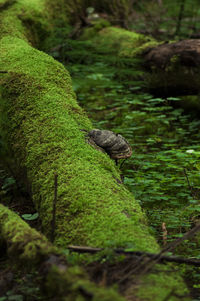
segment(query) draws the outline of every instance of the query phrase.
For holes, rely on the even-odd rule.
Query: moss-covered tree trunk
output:
[[[149,234],[149,230],[139,205],[130,192],[121,184],[119,172],[114,163],[107,155],[95,149],[87,143],[84,130],[90,130],[92,126],[85,113],[78,105],[72,89],[70,76],[63,66],[51,57],[33,47],[39,45],[52,26],[51,13],[51,1],[53,6],[53,1],[21,0],[14,2],[7,0],[1,0],[1,21],[0,60],[1,82],[1,122],[0,126],[3,146],[4,157],[18,180],[29,192],[42,221],[43,232],[49,237],[51,232],[51,223],[53,211],[53,203],[55,186],[54,181],[55,174],[58,175],[56,214],[55,244],[66,249],[69,243],[100,247],[111,245],[117,247],[125,247],[131,244],[135,250],[155,252],[159,250],[154,238]],[[162,300],[172,291],[186,300],[185,293],[185,287],[179,276],[160,272],[159,266],[156,274],[152,273],[144,276],[140,286],[132,285],[127,292],[130,300]],[[179,300],[174,295],[171,300]]]
[[[11,261],[11,265],[15,265],[15,271],[23,267],[28,267],[28,273],[34,266],[34,270],[39,272],[42,292],[48,300],[57,300],[61,301],[68,300],[72,301],[79,300],[88,301],[88,296],[92,296],[93,300],[109,300],[124,301],[123,297],[119,296],[117,292],[112,289],[105,289],[101,287],[98,288],[96,285],[89,281],[88,277],[82,269],[76,266],[69,267],[62,253],[48,241],[46,237],[39,233],[25,222],[16,214],[1,204],[0,205],[0,246],[2,246],[5,242],[7,246],[7,253]],[[2,294],[6,291],[6,279],[5,282],[2,274],[0,286],[0,297],[5,298]],[[17,296],[12,296],[13,300],[16,300]]]

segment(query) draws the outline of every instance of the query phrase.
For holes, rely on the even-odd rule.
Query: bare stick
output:
[[[181,237],[172,242],[165,247],[161,252],[162,254],[166,252],[171,251],[176,247],[182,242],[185,240],[186,240],[193,237],[199,230],[200,232],[200,223],[197,224],[197,225],[187,232]]]
[[[55,238],[55,234],[56,220],[56,211],[57,195],[57,191],[58,183],[57,178],[58,180],[58,176],[55,172],[54,179],[54,191],[53,208],[52,216],[51,229],[51,242],[53,243]]]
[[[200,266],[200,261],[199,259],[191,258],[187,258],[176,256],[169,256],[163,255],[158,258],[158,254],[151,253],[138,251],[130,251],[126,252],[125,250],[121,249],[114,249],[114,252],[118,254],[123,254],[135,256],[138,260],[138,257],[142,256],[143,260],[146,257],[150,258],[152,260],[156,259],[157,260],[160,262],[175,262],[179,264],[185,264],[197,266]],[[96,248],[80,246],[75,246],[71,245],[67,247],[69,248],[68,249],[74,252],[83,253],[89,253],[94,254],[96,253],[105,250],[102,248]]]
[[[189,178],[187,172],[187,171],[184,167],[183,171],[184,169],[184,174],[187,180],[187,182],[189,189],[191,192],[192,197],[195,199],[196,197],[195,192],[194,194],[193,188],[190,183]]]
[[[149,253],[145,252],[135,251],[130,251],[126,252],[125,250],[121,249],[116,249],[112,250],[116,253],[121,254],[133,255],[132,256],[135,260],[136,259],[130,271],[126,273],[126,275],[118,282],[123,282],[127,280],[131,275],[135,274],[139,277],[151,271],[154,265],[159,262],[174,262],[180,264],[185,264],[189,265],[200,266],[200,260],[195,258],[186,258],[175,256],[167,256],[163,254],[170,251],[171,251],[181,243],[185,240],[190,238],[194,236],[200,229],[200,223],[193,228],[189,231],[184,234],[183,237],[177,239],[171,243],[166,246],[160,253],[156,254]],[[81,253],[94,253],[105,250],[102,248],[96,248],[80,246],[75,246],[71,245],[67,248],[73,251]]]
[[[162,233],[163,242],[163,246],[166,246],[167,242],[167,232],[166,223],[164,222],[162,223],[162,227],[163,235]]]
[[[174,250],[177,246],[185,240],[186,240],[192,237],[199,231],[200,231],[200,224],[199,222],[196,226],[189,231],[185,233],[182,237],[177,239],[174,241],[170,243],[163,249],[161,251],[157,256],[157,259],[156,257],[153,259],[149,259],[149,261],[145,263],[146,264],[142,267],[140,275],[143,274],[144,274],[151,270],[152,267],[158,262],[159,262],[162,257],[163,254],[170,251]]]

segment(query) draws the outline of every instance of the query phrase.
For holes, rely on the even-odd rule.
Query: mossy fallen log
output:
[[[148,234],[148,228],[145,224],[145,219],[138,204],[124,186],[120,182],[120,176],[114,162],[110,160],[109,156],[98,151],[88,144],[83,129],[91,129],[91,125],[86,115],[77,104],[72,90],[70,77],[64,67],[47,55],[33,48],[21,39],[6,37],[0,41],[1,57],[1,69],[9,71],[2,76],[1,82],[3,87],[1,112],[2,116],[2,134],[4,143],[8,146],[16,172],[15,176],[20,180],[23,175],[24,182],[30,187],[31,195],[42,220],[44,233],[48,234],[50,230],[50,223],[52,216],[52,202],[54,195],[54,173],[58,174],[58,189],[56,242],[60,245],[65,245],[69,243],[86,244],[96,246],[102,246],[109,240],[120,246],[132,240],[131,236],[134,237],[134,243],[141,249],[146,249],[154,245],[154,239]],[[140,245],[142,236],[144,240],[144,246]]]
[[[43,232],[49,237],[51,232],[51,223],[53,211],[54,185],[54,174],[58,175],[56,214],[55,245],[66,248],[69,243],[102,247],[110,245],[117,247],[124,247],[131,244],[135,250],[157,252],[159,248],[154,238],[150,235],[146,220],[137,201],[133,197],[131,193],[121,184],[119,172],[114,163],[107,155],[95,149],[88,144],[83,130],[90,130],[92,126],[85,113],[78,105],[72,88],[70,76],[62,65],[46,54],[36,49],[31,46],[40,44],[40,37],[38,31],[34,28],[40,28],[40,19],[44,31],[50,27],[50,23],[44,1],[32,0],[21,0],[16,2],[1,13],[1,25],[4,30],[0,42],[0,70],[6,72],[1,74],[1,89],[0,130],[7,160],[19,182],[26,187],[30,194],[42,221]],[[134,286],[129,290],[129,300],[134,300],[138,295],[138,300],[163,300],[172,289],[185,300],[189,300],[185,296],[186,287],[178,275],[170,276],[162,272],[156,274],[145,275],[139,288]],[[47,1],[49,11],[51,1]],[[8,21],[12,23],[7,28]],[[174,295],[172,300],[178,300]],[[106,300],[113,300],[108,296]],[[19,16],[23,13],[23,19]],[[28,22],[22,21],[28,18]]]
[[[52,200],[54,196],[54,173],[58,174],[58,190],[56,243],[65,246],[69,243],[84,244],[90,244],[96,246],[102,246],[109,240],[120,246],[134,239],[135,245],[143,249],[157,249],[154,239],[149,235],[145,220],[139,205],[128,191],[121,183],[119,173],[114,163],[109,156],[98,151],[88,144],[83,130],[89,130],[92,126],[85,113],[77,104],[71,85],[71,79],[65,68],[49,56],[35,49],[21,38],[6,35],[0,40],[1,58],[0,70],[8,71],[1,76],[2,95],[1,99],[1,131],[4,142],[10,152],[10,163],[15,167],[16,177],[20,180],[23,175],[24,184],[28,186],[34,202],[42,220],[44,232],[48,234],[50,230],[50,223],[52,216]],[[140,245],[142,237],[144,245]]]
[[[111,26],[107,26],[100,30],[96,26],[84,29],[80,39],[86,40],[88,39],[92,39],[94,45],[101,47],[104,46],[108,51],[112,51],[113,55],[117,55],[120,61],[120,57],[125,57],[134,58],[137,56],[139,57],[146,49],[157,46],[159,43],[152,38],[135,32],[131,32],[127,30],[120,28]],[[95,34],[91,31],[95,31]]]
[[[88,300],[88,296],[95,300],[111,300],[122,301],[125,299],[119,296],[113,289],[106,290],[103,288],[99,288],[90,282],[85,272],[77,266],[75,267],[71,267],[67,265],[66,260],[59,250],[48,242],[47,238],[32,228],[15,213],[4,206],[0,204],[0,246],[6,242],[7,248],[7,253],[12,262],[16,265],[18,269],[22,266],[29,270],[31,269],[38,270],[43,280],[44,286],[42,289],[46,297],[52,298],[56,298],[56,300],[69,300],[73,301],[80,297],[83,300]]]

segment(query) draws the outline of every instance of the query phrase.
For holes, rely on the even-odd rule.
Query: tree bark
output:
[[[178,42],[161,44],[154,48],[147,50],[145,54],[144,53],[145,66],[149,72],[148,78],[149,80],[149,88],[151,92],[157,95],[161,94],[165,96],[172,95],[176,96],[187,95],[191,95],[198,94],[200,91],[199,83],[200,75],[199,69],[200,61],[200,40],[196,39],[192,39],[190,40],[185,40]]]

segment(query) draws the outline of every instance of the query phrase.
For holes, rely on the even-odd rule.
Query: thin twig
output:
[[[186,240],[193,237],[199,230],[200,232],[200,223],[197,224],[197,225],[183,235],[183,236],[168,244],[161,252],[163,255],[163,253],[171,251],[176,247],[182,242],[185,240]]]
[[[184,167],[183,172],[184,170],[184,174],[186,178],[189,189],[191,192],[192,197],[195,199],[196,197],[195,192],[194,194],[193,188],[190,183],[189,178],[187,172],[187,171]]]
[[[167,242],[167,233],[168,235],[167,231],[166,224],[164,221],[162,224],[162,232],[163,246],[166,246]]]
[[[189,231],[187,232],[181,237],[168,244],[164,249],[162,249],[160,253],[153,259],[149,259],[149,261],[144,264],[146,265],[142,266],[141,267],[141,273],[139,274],[144,274],[150,271],[154,265],[160,261],[164,253],[169,252],[173,250],[180,244],[185,240],[186,240],[192,237],[196,234],[196,232],[200,231],[200,224],[199,222],[196,226]],[[200,260],[196,259],[195,258],[195,262],[193,262],[193,264],[195,263],[196,265],[200,263]],[[189,259],[190,263],[185,261],[186,264],[191,264],[191,262]],[[187,258],[186,260],[188,260]]]
[[[156,254],[152,253],[137,251],[126,251],[122,249],[114,249],[113,251],[118,254],[122,254],[131,255],[139,257],[140,257],[141,255],[143,260],[146,256],[147,257],[150,259],[151,263],[153,259],[155,265],[156,262],[175,262],[181,264],[186,264],[191,265],[200,266],[200,260],[195,258],[187,258],[176,256],[172,256],[160,255],[160,253]],[[105,250],[102,248],[96,248],[80,246],[69,245],[68,248],[70,250],[74,252],[83,253],[89,253],[94,254],[96,253]],[[141,262],[141,258],[139,258],[139,262]]]
[[[119,168],[121,169],[127,159],[126,157],[121,163]]]
[[[56,220],[56,210],[57,196],[58,180],[57,182],[58,176],[55,172],[54,179],[54,191],[53,208],[52,214],[51,231],[51,242],[53,243],[55,238],[55,234]]]
[[[118,284],[122,284],[120,283],[126,282],[126,280],[130,278],[133,274],[137,274],[138,270],[139,272],[141,268],[140,267],[145,264],[145,262],[149,260],[148,257],[143,254],[135,261],[137,262],[133,262],[132,265],[131,270],[129,266],[129,271],[127,271],[125,275],[122,277],[120,279],[117,283]]]

